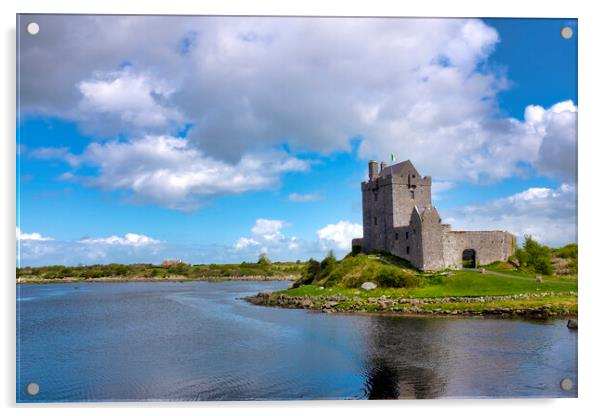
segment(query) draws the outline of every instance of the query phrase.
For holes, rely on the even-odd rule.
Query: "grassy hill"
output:
[[[519,268],[507,262],[499,262],[484,267],[498,274],[471,270],[450,270],[433,273],[422,273],[412,267],[405,261],[389,254],[376,253],[368,255],[362,254],[350,255],[339,261],[330,256],[319,262],[310,260],[301,278],[297,280],[293,288],[268,294],[259,294],[249,299],[253,303],[270,306],[317,309],[327,312],[379,311],[384,312],[420,314],[424,313],[517,316],[543,317],[577,315],[578,305],[577,295],[578,285],[576,276],[544,276],[543,281],[537,281],[532,270]],[[378,288],[368,291],[360,289],[361,284],[368,281],[376,283]]]
[[[301,278],[295,282],[295,287],[311,284],[328,287],[359,288],[363,282],[374,282],[380,287],[415,287],[421,285],[421,277],[410,265],[407,261],[389,254],[359,254],[355,255],[349,255],[339,262],[331,255],[327,256],[321,263],[311,259]]]

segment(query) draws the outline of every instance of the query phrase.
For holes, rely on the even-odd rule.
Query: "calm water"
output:
[[[577,385],[568,393],[559,388],[560,379],[567,377],[577,380],[577,332],[566,329],[564,321],[532,322],[516,320],[388,317],[329,314],[254,306],[238,298],[258,292],[286,288],[287,282],[118,283],[38,285],[19,285],[18,290],[17,401],[231,400],[478,397],[576,397]],[[39,396],[26,396],[25,386],[32,381],[40,385]]]

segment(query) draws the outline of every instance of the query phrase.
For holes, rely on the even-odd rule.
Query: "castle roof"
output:
[[[402,162],[386,167],[380,172],[380,176],[397,175],[404,173],[405,174],[413,174],[419,176],[418,172],[410,160],[407,160]]]

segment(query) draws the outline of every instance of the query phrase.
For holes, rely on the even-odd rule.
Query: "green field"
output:
[[[521,279],[485,274],[474,271],[463,270],[454,272],[450,275],[424,276],[422,286],[407,288],[379,288],[369,291],[360,290],[356,288],[328,287],[321,289],[319,284],[306,285],[280,292],[292,296],[341,294],[347,296],[372,297],[379,297],[383,295],[396,298],[403,297],[428,298],[433,297],[460,296],[489,296],[544,292],[562,292],[577,291],[578,285],[576,281],[571,282],[559,281],[549,281],[545,280],[541,283],[537,283],[534,279]]]

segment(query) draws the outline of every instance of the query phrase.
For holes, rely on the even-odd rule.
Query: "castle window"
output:
[[[399,233],[395,233],[395,240],[398,240],[399,235],[397,234]]]
[[[406,246],[406,254],[410,254],[410,247],[408,246]]]
[[[374,225],[377,225],[377,217],[374,217]]]
[[[410,192],[411,199],[414,199],[415,197],[415,192],[416,191],[412,190]]]
[[[409,232],[406,232],[405,235],[406,240],[409,239]]]
[[[376,192],[374,192],[374,201],[377,201],[378,199],[378,193]]]

